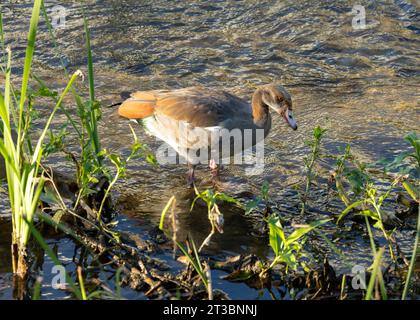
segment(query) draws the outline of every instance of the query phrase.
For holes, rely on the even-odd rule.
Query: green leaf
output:
[[[245,215],[248,215],[250,213],[261,203],[262,199],[257,197],[256,199],[248,201],[245,206]]]
[[[261,192],[264,198],[267,198],[269,190],[269,184],[267,180],[264,180],[264,181],[261,188]]]
[[[146,157],[146,161],[153,165],[157,166],[158,164],[158,162],[156,158],[153,154],[148,154]]]
[[[286,239],[283,230],[279,217],[272,215],[269,220],[268,222],[269,226],[269,241],[270,245],[274,252],[276,256],[280,256],[281,246],[282,243],[286,243]]]
[[[58,229],[57,225],[59,224],[62,218],[65,214],[65,211],[63,210],[57,210],[55,214],[53,215],[52,219],[55,223],[56,224],[55,228],[56,232]]]
[[[341,219],[351,210],[364,203],[364,201],[358,201],[348,206],[340,215],[337,220],[337,225]]]
[[[40,199],[44,202],[48,204],[50,206],[55,206],[60,203],[60,201],[55,191],[50,188],[47,187],[47,185],[44,189],[44,192],[41,194]]]
[[[222,278],[224,279],[233,282],[242,282],[248,280],[254,276],[255,275],[253,272],[244,270],[236,270],[224,277]]]
[[[313,229],[318,227],[332,220],[333,219],[323,219],[325,220],[321,220],[310,223],[308,226],[297,229],[287,238],[286,242],[286,246],[288,246],[291,244],[295,242],[306,234],[313,230]]]
[[[415,201],[420,202],[420,189],[415,187],[411,183],[407,181],[403,181],[402,184],[405,189],[407,192]]]
[[[364,210],[362,211],[361,211],[357,214],[364,216],[369,217],[374,220],[376,221],[380,220],[380,218],[377,213],[371,210]]]
[[[234,203],[235,204],[240,205],[240,202],[232,197],[227,195],[226,194],[217,192],[215,195],[215,198],[220,201],[220,200],[223,201],[230,203]]]

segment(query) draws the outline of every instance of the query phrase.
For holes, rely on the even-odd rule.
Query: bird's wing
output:
[[[177,121],[185,121],[193,127],[212,127],[217,126],[224,121],[228,119],[232,119],[244,112],[248,112],[247,105],[244,101],[237,97],[226,92],[197,87],[172,90],[164,90],[142,91],[133,93],[131,98],[125,101],[121,106],[119,110],[119,115],[133,119],[144,118],[153,115],[157,116],[161,115]]]

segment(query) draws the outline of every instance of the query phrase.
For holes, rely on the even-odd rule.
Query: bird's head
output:
[[[289,125],[294,131],[298,128],[297,123],[293,115],[292,108],[292,100],[290,95],[286,89],[283,86],[275,84],[271,84],[269,85],[263,86],[258,89],[260,91],[262,103],[270,108],[283,117],[283,118]]]

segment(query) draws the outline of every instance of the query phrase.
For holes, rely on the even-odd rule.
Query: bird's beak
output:
[[[287,110],[283,113],[283,117],[285,120],[293,130],[297,130],[298,127],[297,124],[296,120],[294,119],[292,111],[288,109],[285,109]]]

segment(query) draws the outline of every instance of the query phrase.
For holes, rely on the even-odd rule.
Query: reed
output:
[[[27,111],[29,79],[34,52],[41,0],[35,0],[33,8],[29,31],[20,92],[20,98],[16,106],[12,98],[11,65],[11,50],[7,47],[6,52],[5,86],[3,94],[0,94],[0,117],[2,121],[3,140],[0,140],[0,152],[5,160],[5,166],[10,204],[12,211],[12,240],[13,272],[22,278],[26,276],[27,271],[26,254],[26,246],[29,240],[30,232],[28,225],[25,221],[32,222],[37,209],[44,182],[42,171],[39,164],[43,154],[43,143],[55,113],[60,106],[68,91],[80,72],[74,73],[53,109],[35,146],[26,143],[31,132],[29,115]],[[14,141],[13,137],[14,130],[18,136]]]
[[[86,197],[92,192],[91,185],[98,182],[98,177],[104,175],[109,178],[107,167],[103,163],[104,154],[102,152],[98,127],[98,122],[101,116],[100,109],[100,103],[96,100],[94,75],[93,58],[91,43],[91,37],[87,18],[84,10],[82,9],[85,37],[85,44],[87,59],[88,81],[89,85],[88,94],[88,99],[84,100],[75,87],[71,87],[71,92],[77,108],[76,120],[65,107],[61,108],[71,126],[75,131],[78,137],[80,149],[80,159],[78,160],[76,156],[72,155],[72,158],[76,166],[76,176],[80,191],[76,202],[75,207],[79,204],[80,200]],[[60,52],[48,15],[46,8],[42,5],[42,10],[53,45],[53,48],[59,58]],[[60,58],[61,65],[66,76],[69,76],[68,71],[63,60]],[[60,151],[65,152],[62,147]]]
[[[98,155],[101,151],[97,122],[100,118],[100,105],[98,101],[96,101],[95,96],[94,74],[93,67],[93,58],[92,53],[90,31],[88,26],[88,22],[86,16],[83,11],[84,26],[86,41],[87,58],[88,72],[89,88],[88,117],[87,122],[88,126],[87,127],[92,147],[94,153],[97,157],[98,164],[101,165],[102,163],[102,157]]]

